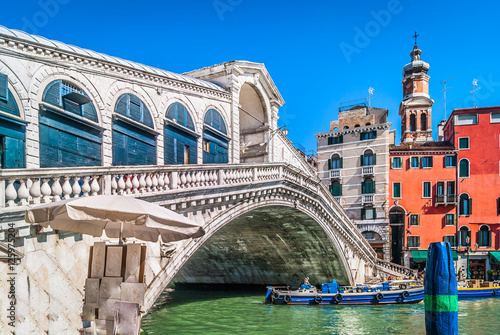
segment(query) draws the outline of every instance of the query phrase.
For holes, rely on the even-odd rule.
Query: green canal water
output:
[[[423,302],[415,305],[359,306],[302,306],[268,305],[263,303],[265,292],[235,291],[225,292],[219,291],[177,290],[163,295],[158,306],[143,319],[142,327],[147,335],[171,334],[338,334],[425,334],[425,315]],[[500,298],[490,298],[486,299],[459,300],[459,334],[500,334]]]

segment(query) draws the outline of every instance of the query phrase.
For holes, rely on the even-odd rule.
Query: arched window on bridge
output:
[[[113,165],[149,165],[156,164],[156,138],[157,134],[154,130],[154,126],[152,116],[143,101],[133,94],[126,93],[120,96],[116,103],[113,118],[112,132],[113,142]]]
[[[8,76],[0,73],[0,168],[21,168],[25,167],[25,142],[26,122],[21,119],[19,108],[11,91],[8,86]]]
[[[230,139],[227,136],[227,131],[225,123],[220,113],[214,109],[209,109],[205,115],[204,121],[203,138],[203,164],[215,164],[228,163],[228,144]]]
[[[40,167],[100,166],[102,161],[101,154],[103,128],[99,127],[97,113],[92,101],[84,90],[69,81],[61,80],[56,80],[48,84],[43,93],[39,116],[40,160]]]
[[[164,136],[165,140],[164,149],[164,160],[165,164],[197,164],[197,139],[200,137],[195,132],[193,120],[187,108],[180,103],[177,102],[170,105],[167,109],[166,116],[167,120],[164,129]]]

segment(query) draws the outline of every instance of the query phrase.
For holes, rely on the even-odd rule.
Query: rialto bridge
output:
[[[85,281],[89,274],[89,249],[97,242],[118,243],[104,236],[98,238],[29,225],[24,220],[26,207],[76,197],[104,194],[121,194],[137,197],[166,207],[191,218],[204,226],[206,233],[203,237],[169,244],[146,243],[143,278],[145,286],[144,310],[148,311],[169,282],[225,284],[297,284],[306,274],[314,284],[335,279],[344,285],[360,283],[379,273],[399,275],[409,273],[408,269],[377,259],[375,253],[312,169],[278,127],[278,109],[284,102],[263,64],[244,62],[230,62],[180,75],[9,29],[0,27],[0,133],[1,151],[0,194],[0,271],[3,275],[15,270],[16,330],[20,333],[75,333],[80,327]],[[8,233],[14,233],[16,265],[11,269],[8,263]],[[1,294],[6,297],[11,287],[5,275],[0,281]],[[4,311],[9,307],[9,299],[2,299],[0,308]],[[9,329],[8,319],[1,317],[1,329]]]

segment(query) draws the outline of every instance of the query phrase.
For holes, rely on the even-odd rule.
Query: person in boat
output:
[[[302,289],[310,289],[312,286],[309,281],[309,277],[307,277],[304,279],[304,283],[299,287]]]

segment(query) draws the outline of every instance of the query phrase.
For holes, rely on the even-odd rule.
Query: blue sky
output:
[[[179,73],[233,60],[245,60],[264,63],[286,102],[279,112],[279,125],[287,125],[291,141],[301,143],[308,150],[316,150],[315,133],[329,131],[329,121],[337,119],[339,103],[366,97],[370,86],[375,89],[371,106],[389,109],[389,119],[400,138],[400,120],[397,114],[402,95],[402,69],[410,60],[409,54],[414,42],[411,36],[418,31],[418,44],[422,51],[422,59],[430,64],[430,93],[435,102],[433,109],[434,137],[436,124],[444,117],[441,81],[454,76],[448,83],[447,104],[448,116],[452,108],[472,107],[472,79],[477,78],[480,89],[476,94],[476,106],[500,106],[500,69],[498,65],[500,50],[500,4],[495,1],[418,1],[414,0],[366,1],[293,1],[230,0],[176,1],[111,1],[41,0],[37,1],[5,1],[0,12],[0,25],[33,33],[49,38]]]

